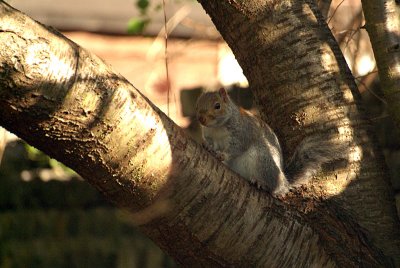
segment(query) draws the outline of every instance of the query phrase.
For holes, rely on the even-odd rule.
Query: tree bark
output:
[[[382,89],[384,93],[385,99],[388,105],[388,110],[395,122],[399,130],[400,128],[400,5],[394,0],[362,0],[363,9],[366,21],[365,27],[369,35],[374,53],[377,65]]]
[[[337,44],[323,18],[320,14],[314,1],[273,1],[269,0],[237,1],[211,1],[201,0],[202,5],[212,18],[213,22],[233,51],[241,65],[260,106],[261,115],[276,131],[287,155],[291,155],[293,147],[305,136],[315,132],[335,133],[338,129],[342,139],[349,142],[352,147],[347,168],[324,174],[325,179],[314,182],[312,192],[323,199],[333,200],[350,212],[364,228],[368,230],[378,245],[400,265],[399,252],[399,237],[397,216],[391,190],[388,184],[389,180],[381,153],[377,149],[370,123],[364,115],[358,90]]]
[[[391,266],[391,262],[381,251],[394,259],[393,252],[400,252],[393,245],[398,241],[397,224],[393,217],[385,183],[378,180],[383,173],[379,164],[367,166],[374,159],[372,154],[367,154],[367,160],[351,162],[351,171],[363,163],[369,168],[369,173],[358,171],[359,180],[342,178],[339,173],[337,182],[331,179],[327,170],[324,174],[328,179],[315,182],[311,190],[295,192],[280,200],[272,198],[268,193],[260,191],[229,170],[189,138],[169,119],[136,89],[101,60],[78,46],[55,31],[35,22],[4,3],[0,2],[0,115],[0,124],[43,151],[71,167],[115,204],[132,212],[132,217],[143,231],[183,266],[292,267],[368,267]],[[250,68],[244,51],[239,57],[253,86],[264,114],[270,114],[271,123],[282,128],[279,135],[288,141],[286,145],[296,143],[306,131],[318,131],[321,125],[333,130],[338,120],[346,130],[354,128],[363,133],[355,135],[366,139],[361,145],[363,149],[370,146],[364,124],[351,100],[343,104],[342,113],[337,112],[336,105],[345,98],[352,98],[341,76],[334,72],[325,71],[322,78],[314,77],[307,90],[306,81],[299,80],[301,86],[295,88],[300,100],[290,101],[295,79],[311,73],[303,73],[297,63],[290,68],[299,68],[298,75],[279,84],[278,77],[262,80],[260,76],[274,73],[288,64],[282,57],[282,66],[272,65],[272,71],[265,67]],[[203,6],[219,5],[220,11],[235,16],[233,22],[246,22],[250,28],[256,25],[253,37],[237,43],[244,49],[264,43],[271,49],[271,40],[253,38],[260,34],[260,21],[250,19],[238,11],[236,2],[210,1]],[[278,121],[283,118],[289,120],[292,114],[299,115],[299,111],[308,109],[314,101],[328,99],[334,103],[328,110],[315,103],[317,112],[323,110],[330,118],[296,117],[301,124],[288,126]],[[273,58],[265,47],[253,51],[261,58],[250,56],[254,64],[271,64]],[[390,236],[394,242],[385,244],[367,229],[380,224],[384,225],[375,232]],[[371,216],[369,225],[362,216],[368,208],[374,213],[377,206],[381,209],[382,220]],[[319,90],[319,85],[330,83],[346,93],[332,93],[330,87]],[[314,35],[318,33],[316,21],[312,20],[306,24]],[[309,64],[317,65],[321,50],[308,51],[318,57]],[[263,91],[267,82],[274,82],[267,91]],[[285,133],[291,126],[296,126],[294,133]],[[351,204],[351,202],[374,202],[374,204]],[[288,24],[289,20],[284,15],[281,22]],[[376,188],[374,192],[367,189],[366,184]],[[284,13],[277,9],[276,19]],[[299,19],[293,29],[301,28]],[[288,7],[286,16],[294,16]],[[306,71],[313,72],[319,68],[311,67]],[[277,46],[283,45],[276,38]],[[272,103],[276,108],[267,108]],[[238,54],[238,47],[233,46]]]

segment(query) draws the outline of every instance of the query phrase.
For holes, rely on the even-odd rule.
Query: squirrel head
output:
[[[198,98],[196,106],[196,116],[198,120],[203,126],[210,127],[215,127],[222,126],[229,118],[230,114],[231,106],[234,105],[231,101],[225,89],[221,88],[216,92],[205,92]]]

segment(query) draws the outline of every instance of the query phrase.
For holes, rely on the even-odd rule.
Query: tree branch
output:
[[[271,267],[292,266],[299,263],[304,266],[325,267],[336,266],[347,267],[388,265],[387,260],[368,240],[355,221],[347,216],[337,217],[337,205],[311,196],[307,199],[294,193],[285,200],[278,200],[259,190],[234,174],[189,138],[169,119],[135,88],[122,77],[116,74],[101,60],[78,46],[57,32],[35,22],[4,3],[0,3],[0,124],[43,151],[71,167],[118,206],[130,210],[142,230],[180,263],[185,266],[258,266]],[[332,239],[341,245],[332,243]]]
[[[365,15],[366,21],[365,27],[370,37],[371,42],[378,68],[378,70],[384,96],[388,104],[388,110],[399,130],[400,128],[400,16],[399,3],[394,0],[378,0],[374,1],[366,0],[362,0],[363,10]]]

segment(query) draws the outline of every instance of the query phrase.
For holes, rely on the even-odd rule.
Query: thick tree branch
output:
[[[130,210],[141,229],[184,266],[239,266],[290,267],[296,264],[305,267],[332,267],[385,266],[390,265],[382,254],[371,244],[358,224],[341,209],[338,216],[338,206],[331,201],[323,201],[312,195],[305,199],[293,193],[284,200],[273,199],[268,193],[262,192],[235,175],[193,141],[185,136],[181,130],[130,84],[99,59],[56,32],[33,21],[0,1],[0,118],[0,124],[38,148],[71,167],[118,206]]]

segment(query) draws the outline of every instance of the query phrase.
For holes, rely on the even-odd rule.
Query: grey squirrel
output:
[[[273,196],[280,196],[285,194],[292,188],[307,182],[320,168],[322,164],[341,158],[341,148],[336,148],[326,140],[319,137],[306,138],[300,143],[285,169],[279,140],[273,131],[265,122],[234,104],[223,87],[218,92],[205,92],[198,98],[196,106],[196,116],[202,126],[203,146],[234,171],[259,187],[270,191]]]

